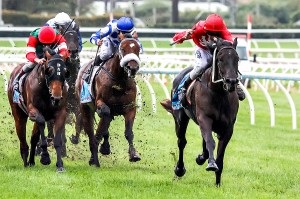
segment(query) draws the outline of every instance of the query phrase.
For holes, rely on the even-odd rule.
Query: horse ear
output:
[[[236,50],[237,42],[238,44],[237,40],[237,36],[234,40],[233,45]]]

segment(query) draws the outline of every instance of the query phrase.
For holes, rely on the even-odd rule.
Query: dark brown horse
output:
[[[44,64],[35,66],[35,68],[29,73],[20,89],[22,94],[24,103],[20,102],[21,106],[14,102],[13,101],[14,94],[13,81],[16,76],[24,64],[22,64],[15,68],[11,74],[8,89],[8,97],[15,122],[16,129],[20,142],[20,152],[25,166],[34,166],[35,162],[34,157],[37,144],[41,136],[41,143],[42,152],[40,162],[44,165],[50,164],[51,162],[47,148],[46,138],[44,132],[45,126],[45,122],[52,120],[54,121],[54,145],[57,155],[57,160],[56,164],[58,172],[64,171],[63,162],[61,156],[62,138],[61,134],[65,126],[67,99],[67,89],[65,85],[65,79],[68,75],[64,61],[60,56],[52,52],[51,55],[46,50],[45,54],[47,58],[47,62]],[[29,147],[26,140],[26,125],[28,117],[35,123],[32,131],[30,155],[28,161]]]
[[[203,150],[202,154],[198,155],[196,159],[197,164],[202,165],[208,160],[208,165],[206,168],[207,171],[215,171],[216,179],[216,185],[220,187],[221,181],[221,176],[223,168],[223,160],[226,147],[230,140],[233,133],[234,126],[239,106],[239,102],[237,94],[235,91],[238,80],[238,64],[239,58],[236,49],[237,41],[235,38],[233,45],[229,42],[218,39],[214,55],[213,67],[206,70],[201,79],[202,80],[197,79],[192,87],[188,92],[188,98],[190,102],[186,108],[182,108],[178,110],[172,110],[171,100],[165,100],[161,102],[161,105],[172,114],[175,122],[176,130],[176,134],[178,139],[179,159],[174,171],[176,175],[180,177],[184,175],[186,171],[184,166],[183,153],[187,142],[186,137],[186,130],[188,125],[189,119],[192,119],[200,128],[203,140]],[[173,83],[172,93],[173,95],[183,77],[193,69],[191,67],[182,71],[175,79]],[[217,158],[214,157],[215,142],[213,138],[213,131],[217,134],[218,140]]]
[[[105,155],[110,154],[109,133],[108,129],[114,116],[123,115],[125,119],[125,136],[129,145],[129,161],[135,162],[140,160],[140,156],[136,151],[133,145],[133,141],[134,135],[132,130],[136,112],[136,83],[134,78],[139,68],[140,62],[139,55],[140,47],[137,41],[132,38],[126,38],[120,43],[118,51],[102,66],[97,69],[97,74],[92,83],[92,89],[95,97],[91,103],[83,103],[80,105],[81,109],[83,125],[85,133],[89,136],[89,141],[91,156],[89,164],[92,165],[100,166],[99,162],[97,149],[100,142],[104,139],[99,151]],[[91,61],[79,71],[79,74],[76,83],[76,92],[79,98],[83,82],[83,75],[92,65],[93,61]],[[94,134],[94,115],[96,111],[100,119],[96,133],[96,137]]]
[[[67,24],[63,26],[59,26],[59,29],[62,35],[63,33],[66,40],[67,48],[69,52],[70,56],[69,57],[66,61],[66,67],[70,74],[70,76],[67,81],[69,86],[68,93],[68,101],[67,110],[68,114],[74,113],[76,119],[75,120],[75,125],[76,135],[80,133],[82,129],[81,117],[80,116],[79,102],[76,97],[75,92],[75,84],[76,80],[79,70],[80,66],[79,51],[79,41],[77,32],[68,24]],[[48,131],[48,138],[53,138],[53,122],[49,122],[47,123]],[[63,156],[66,156],[66,149],[65,145],[66,139],[65,133],[63,133],[63,137],[64,141],[63,144],[64,148],[63,152]],[[73,139],[75,140],[74,142],[71,138],[72,143],[78,144],[78,139]]]

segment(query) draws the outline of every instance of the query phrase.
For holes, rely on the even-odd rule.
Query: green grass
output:
[[[174,130],[174,123],[172,117],[157,103],[157,113],[152,113],[152,108],[148,90],[145,84],[137,78],[142,93],[144,105],[142,111],[137,113],[134,129],[135,136],[134,143],[142,158],[141,162],[129,163],[127,154],[128,146],[124,134],[124,125],[122,117],[117,117],[112,123],[110,129],[111,138],[110,138],[112,154],[108,156],[99,155],[101,167],[99,169],[88,165],[90,155],[88,147],[88,139],[86,135],[81,135],[81,142],[77,145],[72,145],[68,140],[67,145],[69,157],[64,159],[64,164],[67,171],[59,174],[55,172],[55,152],[53,148],[49,148],[52,162],[49,166],[44,166],[39,163],[39,158],[36,158],[36,167],[23,168],[19,150],[19,142],[15,132],[14,123],[3,87],[3,81],[1,77],[0,84],[0,115],[1,119],[0,138],[0,188],[1,198],[180,198],[256,198],[299,198],[300,160],[300,137],[299,130],[292,130],[290,109],[287,100],[281,92],[270,90],[275,105],[276,119],[276,126],[271,129],[269,110],[267,103],[262,92],[250,90],[255,105],[256,125],[250,125],[250,112],[247,100],[241,103],[233,137],[227,148],[225,156],[221,188],[214,187],[215,178],[214,173],[205,171],[205,165],[201,167],[195,163],[195,156],[201,152],[201,138],[199,129],[192,121],[188,128],[187,139],[188,143],[185,149],[184,159],[187,171],[184,177],[180,178],[174,177],[173,169],[178,157],[177,140]],[[158,102],[165,98],[162,88],[156,82],[151,82],[156,93],[156,98]],[[300,93],[291,93],[296,104],[298,114],[300,111]],[[67,125],[67,135],[74,133],[73,126]],[[28,138],[32,127],[32,122],[29,121],[27,126]],[[299,113],[297,120],[299,127],[300,119]]]

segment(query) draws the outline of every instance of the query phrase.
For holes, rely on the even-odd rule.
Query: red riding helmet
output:
[[[205,31],[206,30],[212,32],[220,32],[224,30],[225,28],[226,30],[226,26],[221,16],[220,16],[216,14],[211,14],[206,18],[204,26]]]
[[[38,37],[40,42],[46,44],[50,44],[54,42],[56,37],[56,35],[55,31],[52,27],[48,26],[45,26],[41,28],[39,32]]]

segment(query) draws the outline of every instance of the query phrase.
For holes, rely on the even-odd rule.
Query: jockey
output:
[[[29,62],[25,64],[15,78],[13,83],[15,90],[19,91],[18,90],[18,86],[19,82],[21,76],[26,73],[31,71],[37,64],[43,64],[46,60],[44,57],[43,47],[47,46],[51,46],[55,44],[57,44],[57,49],[59,50],[59,54],[62,56],[69,56],[66,43],[65,38],[51,27],[49,26],[43,26],[45,27],[35,29],[35,30],[31,32],[28,40],[27,47],[26,52],[27,50],[26,57]]]
[[[180,97],[184,103],[186,99],[185,97],[186,91],[190,83],[198,77],[202,78],[201,77],[205,70],[210,66],[212,59],[212,55],[210,51],[204,44],[205,40],[208,42],[213,41],[214,37],[218,37],[228,41],[233,42],[231,34],[228,30],[221,16],[214,14],[210,14],[205,21],[200,21],[194,25],[191,29],[178,33],[177,32],[173,38],[173,41],[177,41],[176,44],[181,44],[184,40],[193,39],[193,41],[196,45],[195,58],[195,62],[193,70],[190,73],[183,86],[179,92]],[[237,87],[237,91],[239,98],[241,101],[245,99],[245,95],[241,88]]]
[[[60,31],[61,35],[62,33],[60,26],[67,26],[72,20],[68,14],[64,12],[60,12],[53,18],[47,21],[44,26],[50,26]],[[78,41],[79,47],[78,52],[81,52],[82,50],[82,39],[81,34],[79,28],[79,27],[74,20],[70,26],[70,27],[77,32],[78,37]]]
[[[100,53],[96,56],[95,61],[95,65],[98,66],[104,61],[110,58],[116,51],[122,39],[129,35],[131,38],[132,36],[131,34],[134,29],[134,24],[131,18],[127,17],[122,17],[118,20],[114,19],[108,23],[106,27],[102,28],[95,33],[91,35],[90,40],[91,43],[96,45],[101,46],[100,51]]]

